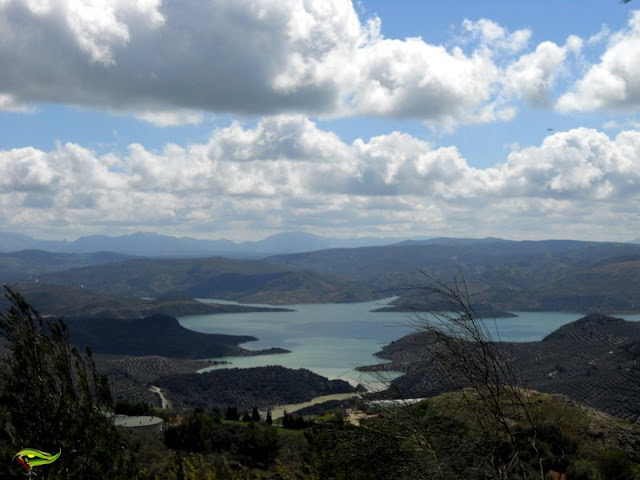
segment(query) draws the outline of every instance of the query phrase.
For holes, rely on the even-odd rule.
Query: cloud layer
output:
[[[0,0],[0,65],[0,109],[16,110],[37,102],[67,103],[136,113],[141,118],[162,125],[198,122],[202,111],[256,114],[276,114],[296,112],[318,115],[341,116],[361,115],[417,118],[437,126],[453,127],[460,124],[502,121],[513,117],[521,98],[533,106],[546,106],[569,53],[579,53],[582,43],[574,36],[564,45],[546,42],[530,47],[531,31],[524,29],[511,32],[491,20],[463,21],[457,46],[447,47],[432,44],[421,38],[393,39],[383,37],[379,18],[359,19],[351,0],[308,2],[300,0],[148,0],[136,2],[121,0]]]
[[[161,151],[151,151],[138,144],[132,144],[127,155],[99,155],[77,144],[59,144],[49,153],[29,147],[0,152],[0,220],[6,229],[35,232],[41,229],[55,234],[156,229],[199,236],[246,238],[249,231],[266,232],[292,229],[340,235],[369,234],[469,235],[474,236],[497,234],[513,238],[570,237],[591,239],[632,236],[639,222],[636,206],[640,200],[640,171],[636,165],[640,154],[640,130],[625,131],[613,138],[595,130],[581,128],[548,136],[542,144],[513,152],[501,163],[490,169],[473,169],[454,146],[438,148],[399,131],[346,145],[332,132],[321,130],[305,116],[287,115],[265,118],[252,129],[236,123],[213,132],[207,143],[187,146],[169,144]]]

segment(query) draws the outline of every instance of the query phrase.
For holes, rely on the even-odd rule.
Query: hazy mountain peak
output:
[[[109,251],[130,255],[164,257],[172,256],[177,257],[219,256],[234,257],[262,257],[267,255],[297,253],[336,248],[353,248],[394,244],[403,239],[370,237],[362,238],[338,238],[326,237],[307,232],[290,231],[277,233],[260,240],[236,242],[226,239],[199,239],[191,237],[177,237],[146,231],[115,236],[99,234],[81,236],[73,241],[47,241],[39,240],[17,233],[0,233],[0,252],[13,252],[26,249],[35,249],[71,253],[87,253]],[[424,240],[418,239],[413,241],[419,242]]]

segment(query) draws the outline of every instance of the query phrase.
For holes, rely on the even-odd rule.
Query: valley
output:
[[[340,248],[258,258],[202,257],[154,258],[118,253],[71,253],[23,251],[0,254],[0,278],[44,315],[46,321],[61,315],[67,325],[69,340],[79,348],[90,347],[99,373],[106,375],[115,400],[124,405],[144,405],[163,415],[198,415],[199,411],[260,410],[263,414],[280,405],[308,406],[300,411],[315,418],[345,415],[381,429],[386,414],[377,413],[376,401],[403,398],[427,398],[447,421],[470,422],[449,409],[470,383],[455,372],[455,363],[437,334],[415,331],[431,312],[446,312],[451,305],[430,290],[436,281],[457,286],[478,320],[498,338],[490,345],[518,375],[511,380],[543,409],[550,403],[575,415],[615,415],[616,421],[633,420],[640,411],[637,365],[640,340],[639,314],[640,244],[562,241],[516,242],[494,239],[437,239],[374,247]],[[607,432],[628,455],[636,430],[610,427]],[[324,425],[314,426],[315,443],[321,441]],[[462,350],[472,353],[477,346],[469,342]],[[7,309],[11,304],[2,298],[0,307]],[[375,353],[387,363],[376,365]],[[462,394],[467,402],[477,393]],[[401,416],[402,406],[390,415]]]

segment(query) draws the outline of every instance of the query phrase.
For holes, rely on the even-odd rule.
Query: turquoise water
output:
[[[250,349],[280,347],[288,349],[292,353],[249,357],[230,357],[224,358],[232,363],[226,367],[251,367],[269,365],[280,365],[291,368],[305,368],[331,379],[342,378],[355,384],[361,382],[370,386],[378,381],[353,369],[358,366],[374,364],[382,361],[373,355],[390,342],[414,331],[415,314],[392,312],[371,312],[371,310],[387,304],[392,298],[373,302],[350,304],[328,304],[286,305],[294,312],[256,312],[191,316],[178,318],[185,328],[201,332],[257,336],[258,341],[246,343],[241,346]],[[537,341],[561,326],[582,317],[580,313],[540,312],[514,312],[518,317],[487,320],[486,324],[493,337],[505,341]],[[640,315],[623,315],[625,319],[640,321]]]

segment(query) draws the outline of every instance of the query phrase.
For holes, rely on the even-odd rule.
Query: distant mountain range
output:
[[[176,237],[147,232],[141,232],[120,236],[93,235],[81,237],[73,241],[61,241],[39,240],[26,235],[9,232],[0,232],[0,252],[13,252],[33,249],[64,253],[114,252],[129,255],[157,257],[200,257],[205,256],[248,257],[258,257],[277,254],[295,253],[334,248],[353,248],[365,246],[375,246],[391,244],[406,240],[402,238],[377,238],[373,237],[345,239],[324,237],[302,232],[286,232],[273,235],[258,241],[234,242],[226,239],[208,240],[189,237]]]

